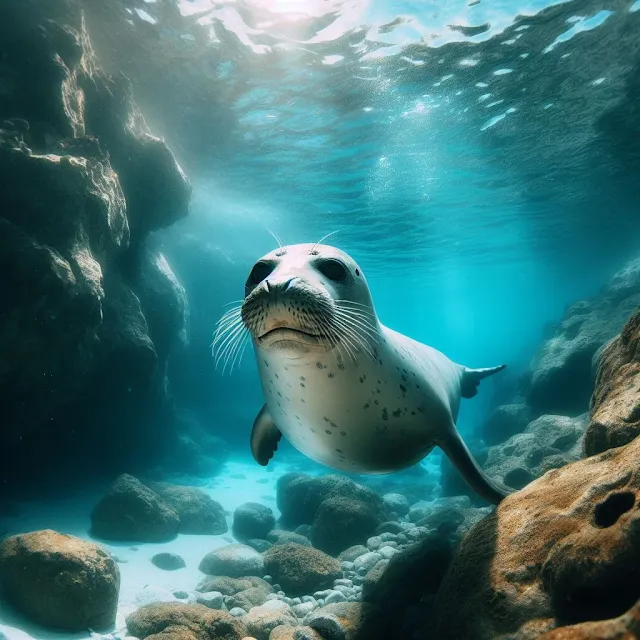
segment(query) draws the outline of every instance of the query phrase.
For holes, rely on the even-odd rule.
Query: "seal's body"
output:
[[[324,465],[347,472],[388,473],[416,464],[436,446],[440,446],[474,489],[488,500],[498,503],[508,491],[490,481],[476,464],[455,428],[461,397],[472,397],[480,380],[505,367],[474,370],[456,364],[440,352],[388,328],[379,323],[363,273],[348,255],[332,247],[308,244],[281,248],[258,261],[250,274],[241,311],[243,323],[253,340],[265,402],[254,424],[251,441],[253,456],[265,466],[273,455],[282,434],[302,453]]]

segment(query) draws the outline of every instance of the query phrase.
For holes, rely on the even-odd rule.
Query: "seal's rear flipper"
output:
[[[461,396],[465,398],[473,398],[477,393],[477,388],[481,380],[505,369],[507,365],[504,364],[496,367],[476,369],[463,368],[463,375],[461,383]]]
[[[275,424],[265,404],[258,414],[254,422],[250,440],[252,454],[255,460],[262,466],[266,466],[275,453],[282,434]]]
[[[514,490],[489,479],[478,465],[453,424],[444,438],[439,438],[437,443],[460,473],[469,486],[487,501],[497,504]]]

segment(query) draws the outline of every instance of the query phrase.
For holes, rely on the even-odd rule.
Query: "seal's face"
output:
[[[241,310],[243,323],[250,333],[257,348],[267,350],[280,350],[294,357],[311,352],[325,352],[341,346],[347,352],[364,348],[377,323],[368,287],[360,268],[347,254],[335,248],[324,245],[303,244],[279,248],[259,259],[252,268],[245,285],[245,298]]]

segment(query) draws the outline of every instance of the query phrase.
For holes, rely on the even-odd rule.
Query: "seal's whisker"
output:
[[[341,342],[345,347],[345,348],[354,362],[357,362],[356,353],[358,351],[357,347],[352,340],[357,340],[353,334],[347,326],[335,321],[336,320],[334,317],[334,324],[337,326],[335,327],[340,329],[339,333]]]
[[[310,251],[311,255],[316,250],[317,246],[321,244],[323,241],[339,232],[339,230],[336,230],[323,236],[319,241],[314,244]]]
[[[348,324],[354,329],[376,342],[379,342],[380,338],[374,326],[365,320],[342,310],[337,310],[336,316]]]
[[[373,357],[373,353],[370,347],[365,339],[358,333],[357,329],[352,326],[348,325],[345,319],[341,318],[340,316],[336,316],[335,321],[336,325],[340,326],[343,332],[351,337],[361,348],[363,350]]]
[[[226,336],[237,328],[243,325],[242,320],[237,321],[232,323],[228,326],[222,327],[215,332],[212,347],[214,347]]]
[[[239,334],[234,341],[232,346],[229,350],[225,358],[222,374],[224,375],[226,369],[231,361],[231,366],[228,373],[232,373],[235,365],[237,354],[245,336]]]
[[[333,347],[337,350],[340,355],[340,357],[344,358],[343,354],[342,356],[341,341],[339,335],[335,327],[330,324],[329,320],[325,315],[320,318],[322,323],[323,329],[330,337],[333,341]],[[336,360],[336,366],[338,363],[338,357],[334,352],[334,356]]]
[[[236,340],[239,339],[246,330],[244,326],[240,325],[227,334],[223,341],[219,344],[219,350],[216,356],[215,364],[216,369],[222,358],[226,358],[229,352],[233,347]]]
[[[236,343],[235,354],[233,358],[229,372],[231,374],[236,366],[236,362],[239,368],[246,345],[247,334],[246,333],[240,337]]]
[[[275,239],[278,244],[278,248],[283,248],[283,244],[279,237],[273,232],[269,229],[267,228],[268,233]]]

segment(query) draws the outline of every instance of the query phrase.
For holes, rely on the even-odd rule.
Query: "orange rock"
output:
[[[451,639],[496,640],[516,637],[520,640],[534,639],[554,628],[588,621],[615,618],[629,609],[640,596],[640,437],[627,445],[549,472],[523,489],[504,500],[493,514],[474,527],[462,543],[438,594],[434,609],[435,619],[425,631],[425,638]]]
[[[607,344],[601,356],[598,368],[595,391],[591,401],[591,421],[585,437],[585,451],[587,455],[594,455],[608,449],[626,444],[640,434],[640,309],[638,309],[625,326],[620,334]]]

